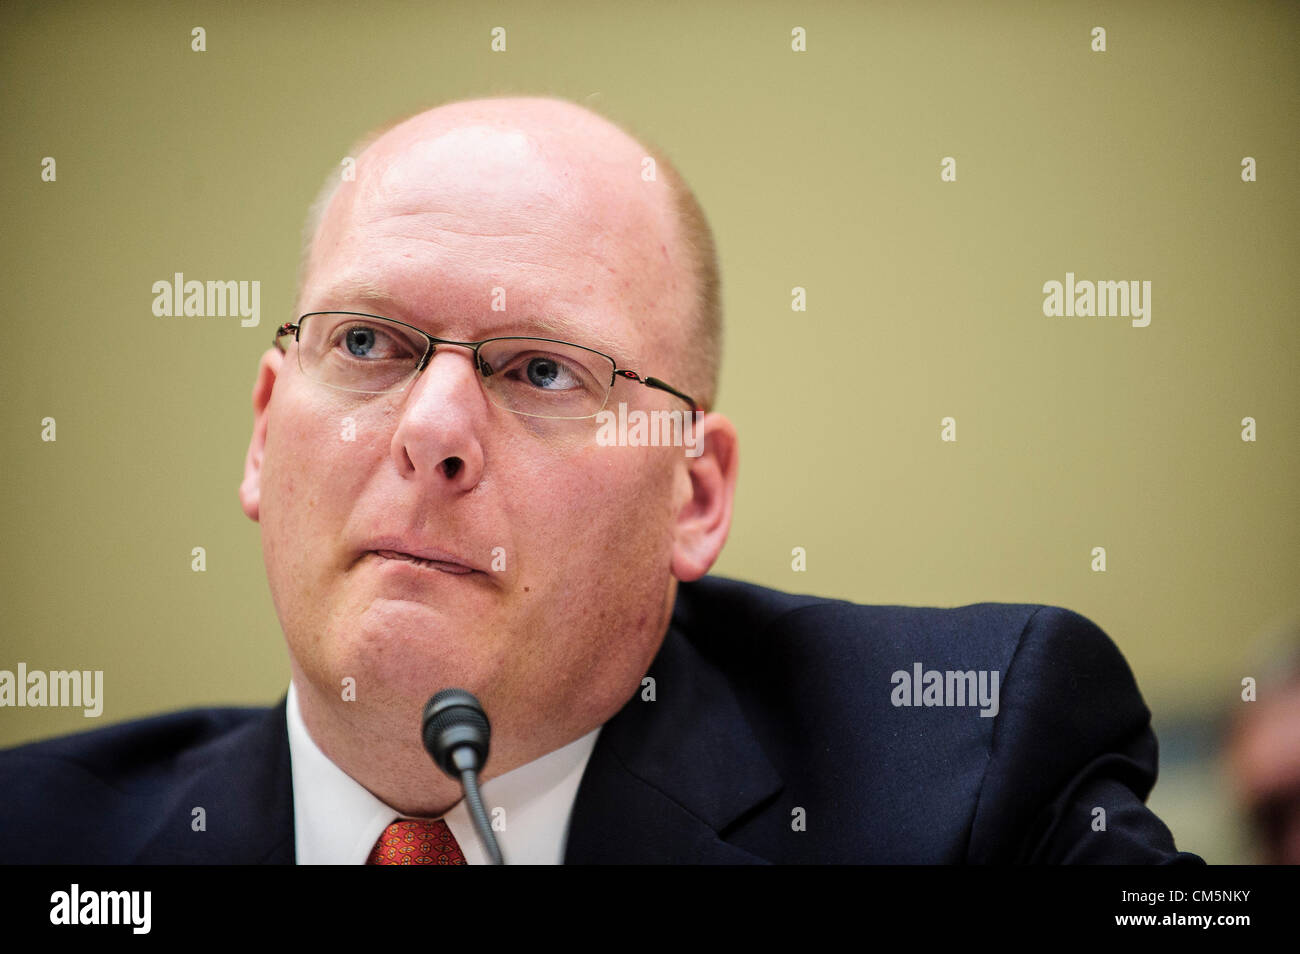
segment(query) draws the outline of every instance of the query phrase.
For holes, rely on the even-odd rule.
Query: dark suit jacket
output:
[[[1169,831],[1143,803],[1156,778],[1156,743],[1142,698],[1121,653],[1097,626],[1066,609],[991,603],[952,609],[870,606],[782,592],[710,576],[680,587],[672,623],[652,668],[654,700],[639,691],[603,728],[576,796],[566,854],[568,863],[791,863],[1200,862],[1196,856],[1177,852]],[[270,709],[209,709],[174,713],[0,752],[0,862],[293,863],[295,855],[290,760],[283,701]],[[892,673],[913,671],[915,662],[927,669],[1000,673],[999,713],[981,718],[979,706],[900,706]],[[206,811],[206,832],[190,830],[195,805]]]

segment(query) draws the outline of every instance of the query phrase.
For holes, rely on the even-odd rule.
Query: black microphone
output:
[[[466,690],[449,687],[433,695],[425,705],[422,718],[422,735],[423,745],[437,765],[449,776],[461,782],[468,808],[482,846],[493,864],[502,865],[504,861],[482,804],[477,775],[487,761],[490,738],[490,724],[478,700]]]

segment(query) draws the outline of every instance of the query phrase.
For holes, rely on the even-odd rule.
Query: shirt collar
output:
[[[332,762],[312,740],[300,713],[295,686],[290,681],[286,711],[293,789],[296,859],[298,864],[363,864],[385,827],[403,815],[376,797]],[[533,761],[482,784],[483,803],[489,815],[504,823],[495,833],[507,864],[562,864],[567,841],[568,824],[579,785],[599,733],[599,727],[584,736]],[[470,865],[487,863],[463,798],[443,816]]]

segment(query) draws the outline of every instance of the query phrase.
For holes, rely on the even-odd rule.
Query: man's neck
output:
[[[327,758],[372,794],[402,814],[414,817],[440,817],[461,800],[463,793],[459,782],[446,775],[433,761],[423,746],[410,713],[404,710],[400,718],[383,711],[362,708],[358,703],[340,702],[334,692],[324,701],[305,676],[294,667],[293,676],[302,720],[313,741]],[[525,733],[522,739],[507,726],[494,726],[491,753],[479,780],[484,782],[529,763],[589,733],[602,722],[548,735],[537,731]]]

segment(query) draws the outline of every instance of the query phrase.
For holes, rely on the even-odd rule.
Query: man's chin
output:
[[[346,631],[333,623],[325,640],[334,661],[330,666],[341,694],[351,677],[357,701],[366,693],[370,702],[423,702],[440,689],[455,686],[479,693],[499,680],[506,655],[501,649],[504,634],[484,631],[480,622],[466,622],[463,616],[450,614],[445,608],[402,599],[376,599]]]
[[[426,651],[442,652],[444,648],[454,650],[457,646],[468,647],[490,644],[494,634],[484,630],[497,614],[484,612],[470,600],[439,600],[426,594],[376,593],[366,593],[357,610],[341,614],[330,622],[329,627],[340,641],[361,643],[379,652],[389,651],[387,647],[424,647]],[[342,621],[347,619],[356,620],[350,627]]]

